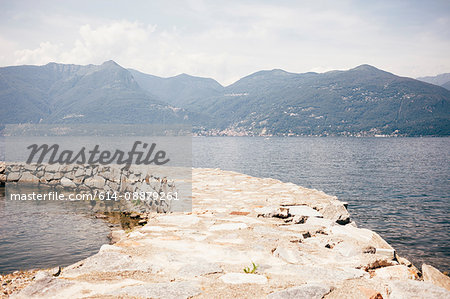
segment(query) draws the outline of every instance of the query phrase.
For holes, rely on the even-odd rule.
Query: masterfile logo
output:
[[[97,209],[146,212],[153,211],[169,212],[174,211],[190,211],[192,207],[192,153],[191,128],[184,125],[102,125],[10,125],[4,130],[7,185],[6,193],[16,200],[37,201],[56,201],[54,194],[58,194],[58,201],[87,201]]]
[[[162,150],[155,150],[157,146],[156,143],[149,144],[141,141],[135,141],[131,150],[127,152],[117,149],[112,153],[111,151],[107,150],[100,151],[100,145],[95,145],[92,150],[87,150],[86,147],[82,147],[77,153],[73,150],[67,149],[60,151],[60,147],[57,143],[50,146],[46,144],[39,145],[34,143],[26,148],[31,150],[31,151],[26,163],[29,164],[33,163],[35,156],[39,154],[35,162],[38,163],[42,163],[48,154],[48,163],[53,164],[57,163],[61,165],[66,164],[96,164],[105,165],[114,163],[119,165],[124,164],[127,170],[133,163],[137,165],[151,165],[149,164],[162,165],[167,163],[171,160],[166,157],[166,152]],[[142,150],[138,150],[140,146]]]

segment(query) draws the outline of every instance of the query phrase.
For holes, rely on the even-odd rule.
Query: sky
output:
[[[0,1],[0,66],[29,64],[42,65],[51,62],[74,64],[99,64],[108,60],[114,60],[123,67],[136,69],[146,73],[166,77],[184,73],[197,76],[214,78],[224,85],[230,84],[242,77],[260,70],[281,69],[291,72],[300,73],[312,71],[321,72],[338,69],[349,69],[362,64],[368,64],[401,76],[416,77],[450,72],[450,0],[412,1],[353,1],[349,0],[329,1],[258,1],[244,0],[210,1],[198,0],[176,1],[69,1]]]

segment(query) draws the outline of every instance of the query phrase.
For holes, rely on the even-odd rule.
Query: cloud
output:
[[[93,28],[88,24],[82,26],[79,30],[80,38],[76,40],[73,49],[61,54],[62,61],[76,61],[80,63],[92,63],[90,62],[100,63],[106,60],[117,57],[126,61],[139,54],[140,47],[146,48],[151,43],[151,35],[155,30],[155,26],[145,26],[137,22],[120,21]]]
[[[202,51],[202,47],[208,48],[207,43],[211,42],[211,34],[215,36],[224,36],[228,39],[233,39],[233,32],[222,29],[196,37],[187,37],[175,27],[170,30],[158,30],[156,25],[146,25],[142,23],[123,20],[96,27],[86,24],[80,27],[78,36],[71,46],[46,42],[40,43],[39,47],[32,49],[15,50],[15,64],[45,64],[51,61],[63,63],[84,64],[100,64],[107,60],[112,59],[125,67],[135,68],[139,70],[162,76],[170,76],[185,72],[198,75],[219,75],[220,79],[224,79],[218,72],[233,71],[226,66],[231,62],[231,58],[223,51],[218,52],[211,48],[207,49],[209,52]],[[234,63],[240,63],[239,58],[234,58]]]
[[[314,70],[347,69],[365,62],[398,74],[412,76],[449,71],[450,65],[447,54],[450,48],[448,29],[449,18],[440,10],[436,12],[427,6],[422,10],[430,10],[428,14],[418,9],[410,10],[401,3],[382,2],[375,4],[360,3],[351,0],[339,2],[282,2],[275,4],[265,1],[229,1],[226,5],[211,1],[191,0],[187,2],[157,2],[150,6],[141,2],[136,5],[137,9],[130,10],[126,7],[117,7],[101,11],[101,16],[93,11],[78,9],[78,4],[72,6],[66,22],[63,17],[68,10],[55,11],[51,15],[43,7],[32,20],[36,25],[36,29],[30,27],[28,22],[9,20],[14,26],[3,26],[0,19],[0,41],[10,41],[8,48],[3,47],[0,51],[0,62],[11,64],[44,64],[50,61],[80,64],[99,64],[111,58],[123,66],[162,76],[172,76],[182,73],[214,78],[225,84],[229,84],[241,77],[262,69],[280,68],[293,72],[304,72]]]
[[[15,64],[45,64],[49,62],[54,60],[61,52],[61,46],[57,44],[53,44],[49,41],[40,43],[39,47],[35,49],[30,50],[30,49],[17,50],[14,54],[16,58]]]

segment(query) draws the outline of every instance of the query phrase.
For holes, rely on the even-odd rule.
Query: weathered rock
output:
[[[15,164],[6,164],[5,169],[9,176],[0,174],[0,182],[13,182],[40,183],[41,186],[50,187],[58,191],[62,191],[66,188],[76,189],[80,191],[94,192],[98,191],[102,192],[122,192],[126,190],[133,192],[152,192],[156,191],[175,192],[176,190],[173,181],[161,180],[153,176],[148,176],[148,182],[144,180],[144,176],[132,169],[134,165],[128,170],[119,169],[117,166],[87,165],[64,165],[54,164],[50,165],[46,164],[31,164],[17,163]],[[148,204],[144,203],[137,206],[127,203],[124,208],[137,212],[148,212],[153,211],[168,212],[172,206],[165,201],[154,200]],[[148,188],[151,184],[158,185],[158,190]],[[134,180],[127,179],[127,176],[132,173]]]
[[[352,257],[361,254],[361,250],[352,242],[341,242],[331,247],[333,247],[333,250],[338,252],[343,256],[348,257]]]
[[[407,259],[403,257],[401,257],[396,254],[396,259],[398,260],[399,264],[407,266],[407,267],[411,267],[412,265],[412,263]]]
[[[86,179],[85,179],[84,183],[85,181],[86,186],[93,188],[102,189],[105,185],[105,180],[103,177],[99,176],[94,176]]]
[[[225,283],[232,284],[265,284],[268,282],[266,277],[262,275],[255,274],[237,273],[228,273],[224,275],[219,278]]]
[[[82,261],[67,267],[63,271],[61,275],[63,277],[75,277],[86,273],[107,272],[136,271],[143,271],[151,273],[156,273],[160,271],[160,267],[151,263],[151,261],[144,260],[137,258],[133,258],[132,256],[113,251],[100,251],[99,253]]]
[[[386,287],[382,281],[371,279],[363,278],[358,279],[352,279],[346,280],[339,284],[339,286],[333,289],[330,293],[325,296],[326,299],[358,299],[362,298],[373,299],[378,299],[389,298],[387,291],[390,291]]]
[[[340,202],[336,200],[332,200],[334,201],[331,201],[326,204],[321,204],[316,206],[316,207],[321,214],[322,214],[324,218],[330,219],[334,221],[339,224],[343,225],[347,224],[351,222],[350,215],[344,205]]]
[[[38,272],[37,272],[35,276],[34,275],[34,280],[37,281],[43,279],[47,279],[52,277],[52,274],[48,271],[42,270]]]
[[[403,265],[396,265],[392,266],[384,267],[377,269],[374,270],[374,276],[381,279],[386,280],[399,280],[418,279],[417,275],[409,268]]]
[[[40,178],[43,179],[45,181],[50,181],[54,179],[55,179],[55,174],[52,172],[45,172],[43,176]]]
[[[22,290],[18,293],[10,297],[15,298],[44,298],[57,297],[58,292],[63,290],[74,285],[74,282],[66,280],[62,280],[52,277],[42,277],[41,279],[37,280]]]
[[[442,299],[446,299],[450,298],[450,292],[445,289],[428,282],[417,281],[413,280],[405,280],[407,281],[395,280],[397,281],[392,281],[389,285],[391,292],[389,298],[397,299],[410,298],[425,298]]]
[[[85,176],[85,169],[80,167],[81,168],[79,168],[75,171],[74,176],[77,177]]]
[[[216,231],[229,230],[233,230],[246,229],[248,226],[244,223],[222,223],[224,224],[219,224],[211,226],[209,229],[209,231]]]
[[[195,282],[182,281],[184,282],[155,283],[149,283],[142,285],[127,286],[113,292],[110,292],[109,295],[116,296],[122,296],[138,298],[166,298],[170,299],[189,298],[198,295],[202,292]]]
[[[186,277],[194,277],[211,274],[217,273],[221,273],[223,272],[222,268],[218,265],[214,263],[210,263],[202,261],[198,261],[197,263],[184,266],[177,271],[177,276]]]
[[[6,181],[9,182],[14,182],[18,181],[21,177],[21,173],[17,172],[7,172]]]
[[[66,188],[76,188],[77,186],[73,181],[65,177],[63,177],[60,181],[62,186]]]
[[[39,178],[38,178],[32,174],[28,172],[24,172],[20,178],[19,181],[19,183],[35,184],[39,183]]]
[[[431,283],[437,286],[444,288],[449,291],[450,291],[450,277],[442,273],[437,269],[429,265],[425,264],[422,265],[422,270],[423,280]]]
[[[375,253],[381,255],[386,256],[392,259],[396,259],[395,258],[396,253],[394,249],[378,248],[377,247]]]
[[[282,275],[286,281],[300,283],[313,283],[332,282],[336,282],[363,277],[367,277],[370,275],[363,270],[351,268],[339,268],[323,265],[310,265],[304,263],[300,264],[296,264],[276,265],[263,271],[270,276],[275,275]]]
[[[394,249],[377,234],[369,230],[358,228],[352,224],[340,225],[335,221],[346,217],[345,207],[334,198],[324,193],[271,179],[259,179],[236,173],[210,169],[194,169],[192,179],[193,213],[146,214],[147,225],[136,228],[131,232],[117,231],[111,234],[116,236],[114,245],[103,245],[95,256],[66,267],[58,277],[40,273],[32,284],[36,290],[33,296],[66,298],[89,297],[93,298],[112,297],[181,297],[232,298],[246,296],[260,299],[266,296],[279,297],[372,298],[388,298],[391,291],[394,298],[412,298],[416,296],[430,298],[447,296],[446,290],[422,281],[412,280],[409,272],[418,275],[413,265],[406,266],[395,253]],[[136,181],[131,183],[131,189],[142,188],[146,185],[162,190],[174,187],[165,178],[166,174],[141,173],[130,168],[130,172],[123,171],[120,181],[122,189],[129,173],[133,173]],[[113,168],[86,166],[86,172],[92,172],[97,177],[112,177]],[[88,192],[93,191],[82,182],[90,173],[77,177],[79,181],[78,189],[87,188]],[[252,261],[256,266],[252,274],[243,273]],[[305,211],[294,211],[299,206],[307,210],[310,216],[301,215]],[[110,180],[105,180],[105,187],[111,188]],[[324,218],[318,218],[316,212],[322,214]],[[52,180],[53,185],[60,180]],[[140,209],[131,212],[141,213]],[[68,281],[72,284],[63,286]]]
[[[61,165],[57,164],[49,164],[45,166],[45,171],[48,172],[52,172],[54,173],[59,172],[62,167]]]
[[[321,299],[325,295],[331,291],[330,286],[321,285],[317,284],[308,284],[304,285],[290,288],[280,291],[275,292],[268,295],[267,299],[293,299],[300,298],[317,299]]]
[[[286,206],[284,207],[288,209],[290,215],[294,216],[298,216],[317,217],[322,218],[323,216],[322,214],[312,208],[305,205],[300,205],[298,206]]]
[[[301,259],[299,252],[292,249],[281,246],[278,246],[274,252],[273,253],[274,256],[278,257],[284,261],[291,264],[295,264],[300,263]]]
[[[198,217],[194,215],[186,215],[182,214],[180,215],[163,215],[159,217],[158,216],[158,221],[163,224],[170,225],[175,225],[179,226],[184,227],[192,226],[198,224],[200,221],[199,217]]]
[[[258,215],[258,217],[262,217],[269,218],[273,217],[280,218],[284,219],[289,217],[289,209],[283,207],[275,206],[268,206],[270,207],[266,207],[256,208],[255,211]]]

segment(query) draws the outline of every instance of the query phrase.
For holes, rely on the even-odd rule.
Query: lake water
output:
[[[103,220],[93,218],[91,214],[86,207],[74,202],[59,202],[41,201],[37,202],[29,201],[6,201],[4,197],[5,191],[3,186],[0,190],[0,274],[12,272],[16,270],[22,270],[40,268],[48,268],[58,266],[66,266],[96,253],[102,245],[108,243],[109,228]]]
[[[323,191],[349,203],[349,212],[359,227],[368,228],[377,232],[395,248],[401,256],[407,257],[419,268],[423,262],[434,265],[442,271],[450,271],[450,138],[291,138],[233,137],[193,138],[193,163],[195,167],[210,167],[236,171],[259,177],[270,177]]]
[[[424,262],[434,265],[442,271],[450,271],[450,167],[450,138],[278,138],[246,137],[193,137],[193,167],[206,167],[232,170],[259,177],[270,177],[325,191],[349,203],[349,211],[359,227],[369,228],[377,232],[398,250],[400,255],[405,256],[419,267]],[[73,263],[98,251],[101,245],[107,243],[108,227],[102,220],[94,219],[88,213],[70,203],[65,206],[60,203],[24,202],[6,202],[0,190],[0,273],[10,272],[19,269],[42,268]]]

